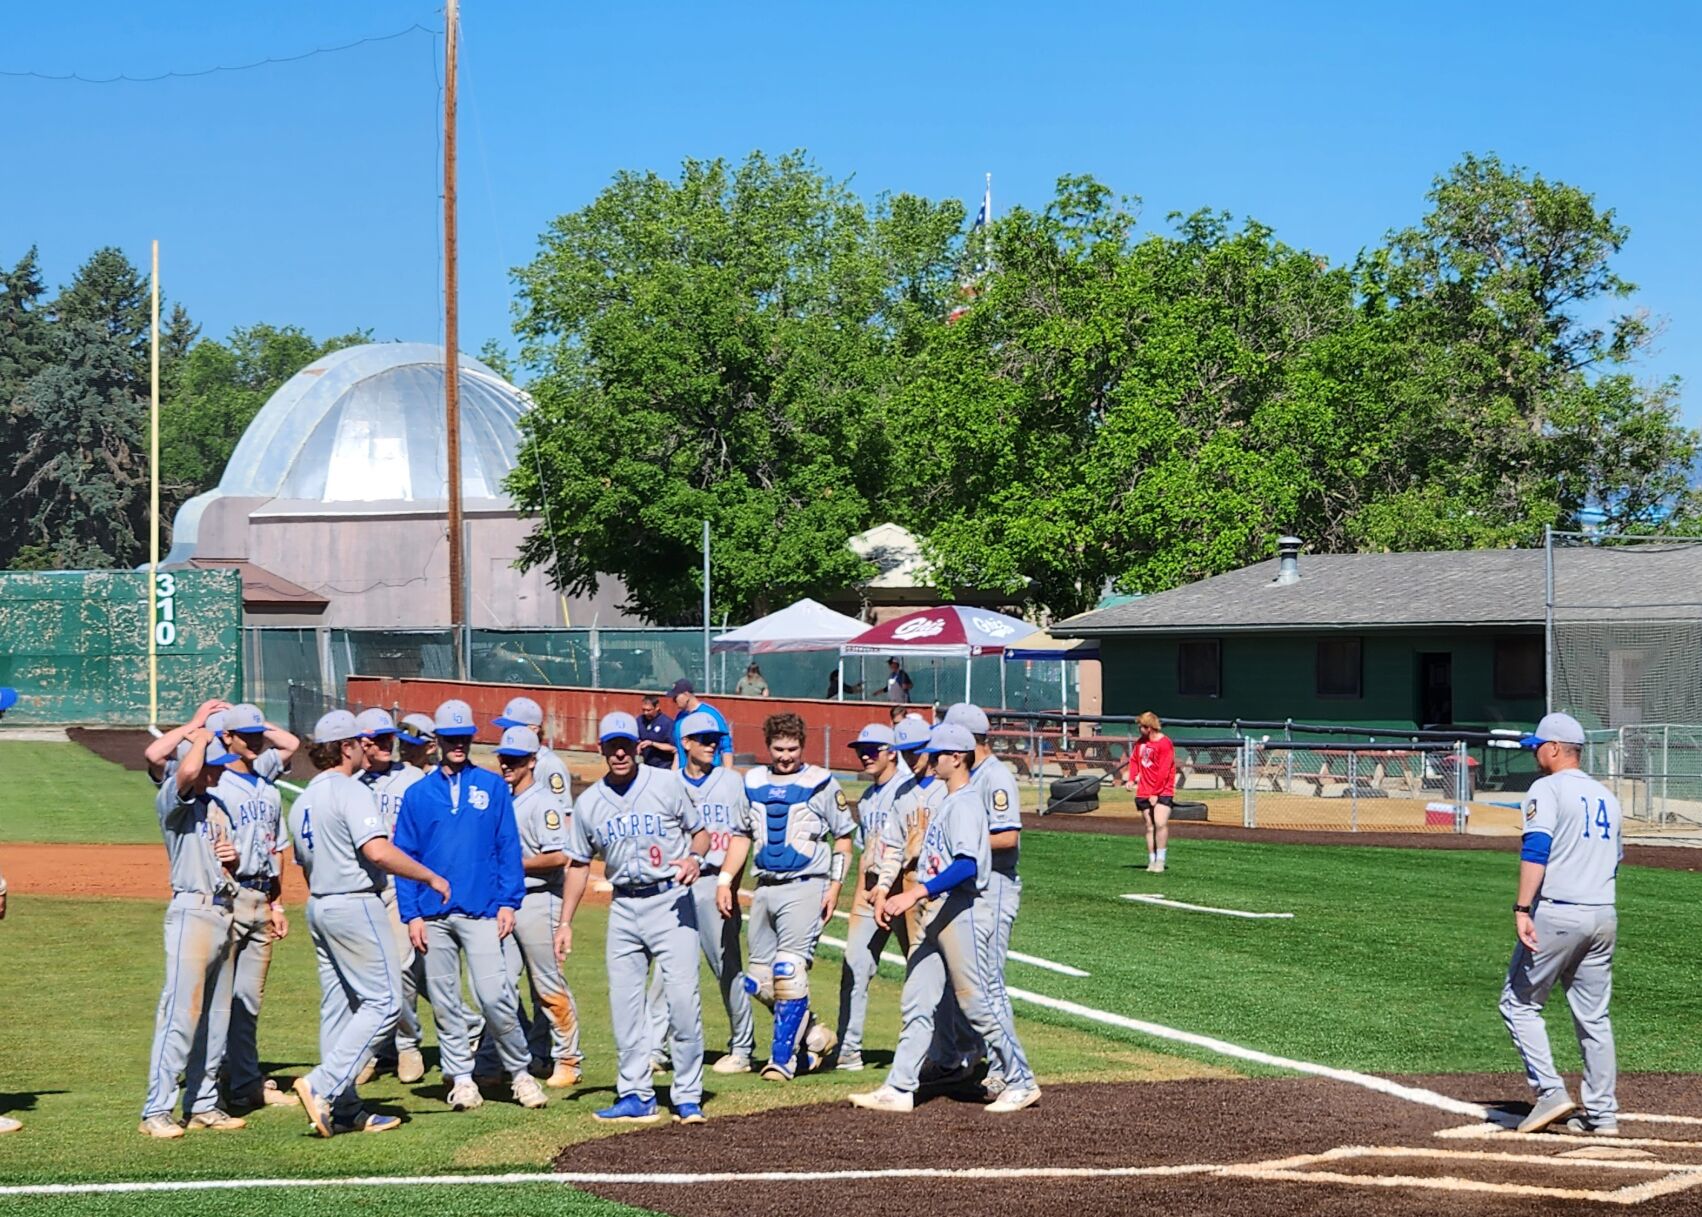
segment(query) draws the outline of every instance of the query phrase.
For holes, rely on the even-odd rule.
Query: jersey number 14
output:
[[[1585,820],[1584,839],[1590,839],[1594,828],[1599,827],[1601,831],[1601,839],[1607,840],[1612,838],[1612,827],[1609,812],[1604,800],[1599,800],[1593,822],[1590,815],[1589,800],[1585,797],[1581,797]]]

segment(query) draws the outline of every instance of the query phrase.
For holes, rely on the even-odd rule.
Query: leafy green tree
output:
[[[526,440],[508,489],[541,522],[522,552],[525,565],[547,565],[557,586],[583,593],[611,574],[625,583],[632,608],[658,622],[695,621],[701,612],[698,561],[702,520],[710,520],[715,546],[714,611],[746,615],[847,586],[871,573],[844,543],[870,523],[889,468],[882,399],[894,380],[900,348],[948,291],[961,212],[906,198],[890,200],[874,213],[799,153],[771,159],[758,153],[741,163],[687,161],[676,182],[653,174],[620,173],[590,206],[552,222],[532,263],[518,271],[524,361],[542,373],[530,388],[538,404],[523,420]]]
[[[13,507],[0,518],[0,568],[10,565],[18,548],[27,542],[19,508],[19,471],[27,428],[21,398],[27,385],[51,360],[52,337],[49,318],[44,308],[46,288],[40,272],[37,250],[33,247],[8,271],[0,269],[0,420],[0,496]]]

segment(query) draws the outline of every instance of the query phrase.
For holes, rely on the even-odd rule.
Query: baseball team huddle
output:
[[[851,746],[869,783],[854,806],[830,770],[803,762],[806,725],[795,713],[770,715],[762,728],[769,761],[741,774],[733,765],[726,719],[693,696],[681,704],[670,765],[646,756],[639,719],[620,711],[603,716],[597,733],[605,772],[574,800],[566,764],[541,741],[542,708],[520,696],[498,718],[497,773],[470,762],[477,725],[469,705],[456,699],[396,722],[386,710],[325,713],[305,745],[314,774],[285,815],[277,781],[304,743],[250,705],[210,701],[146,750],[174,892],[165,918],[166,976],[159,1003],[140,1132],[156,1138],[246,1127],[237,1111],[298,1104],[319,1136],[393,1130],[401,1119],[364,1108],[358,1087],[384,1068],[407,1084],[424,1078],[419,999],[430,1004],[449,1108],[469,1111],[505,1082],[515,1103],[536,1109],[583,1077],[577,1009],[563,970],[596,859],[609,900],[604,956],[619,1075],[614,1103],[594,1115],[605,1122],[701,1124],[705,1054],[698,956],[716,979],[732,1032],[714,1073],[753,1072],[781,1083],[813,1069],[861,1070],[870,985],[883,950],[895,936],[907,959],[896,1048],[885,1082],[850,1099],[874,1111],[909,1112],[920,1089],[980,1086],[988,1113],[1015,1113],[1037,1102],[1041,1093],[1018,1037],[1002,974],[1020,901],[1020,801],[1014,774],[988,747],[988,716],[973,704],[954,705],[934,725],[915,714],[865,726]],[[272,948],[290,934],[281,876],[290,853],[307,879],[306,925],[321,982],[320,1063],[286,1090],[261,1072],[257,1032]],[[811,998],[816,948],[848,880],[854,885],[836,1017]],[[757,1061],[752,1000],[773,1011],[768,1058]],[[671,1070],[670,1112],[659,1107],[652,1077]],[[739,899],[749,869],[749,912]]]

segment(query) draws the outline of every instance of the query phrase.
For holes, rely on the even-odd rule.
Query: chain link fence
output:
[[[1702,724],[1641,724],[1589,732],[1582,767],[1615,792],[1627,821],[1637,827],[1662,832],[1693,832],[1702,826]]]

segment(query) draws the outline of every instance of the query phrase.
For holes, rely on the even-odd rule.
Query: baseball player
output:
[[[417,767],[423,772],[435,767],[438,762],[436,754],[435,727],[432,716],[424,713],[411,713],[403,717],[398,728],[401,762]]]
[[[564,762],[547,744],[541,744],[537,751],[533,777],[565,810],[571,807],[572,799],[570,774]],[[538,702],[528,697],[515,697],[508,702],[501,716],[493,720],[494,725],[505,730],[514,727],[531,728],[540,742],[544,739],[542,710]]]
[[[744,777],[738,771],[715,763],[723,740],[718,723],[710,714],[689,714],[680,734],[687,755],[686,768],[677,773],[687,796],[697,808],[710,838],[700,874],[692,888],[701,951],[718,983],[730,1026],[729,1050],[711,1066],[719,1074],[750,1073],[754,1051],[754,1023],[750,995],[745,986],[739,935],[742,913],[736,902],[725,918],[717,907],[716,898],[731,841],[745,804]],[[670,1027],[665,979],[658,970],[652,981],[649,996],[653,1056],[665,1062]],[[726,880],[730,886],[736,883],[737,875]]]
[[[680,724],[692,713],[707,713],[715,719],[723,734],[723,741],[718,752],[717,764],[731,767],[733,755],[732,744],[732,729],[720,711],[697,697],[693,683],[685,679],[680,679],[670,688],[669,697],[676,710],[674,721],[673,738],[676,767],[683,769],[687,760],[681,737]]]
[[[616,711],[601,718],[598,737],[608,772],[576,800],[565,852],[568,859],[561,920],[554,939],[558,961],[572,951],[572,921],[587,887],[591,858],[600,853],[613,891],[605,939],[605,959],[618,1064],[617,1101],[593,1115],[606,1122],[655,1123],[665,1118],[658,1110],[651,1074],[651,1046],[644,985],[651,960],[656,961],[668,993],[674,1070],[671,1098],[677,1124],[702,1124],[703,1034],[698,978],[696,905],[690,888],[698,879],[710,838],[700,813],[673,772],[638,763],[639,726],[632,715]]]
[[[948,983],[970,1024],[986,1043],[995,1071],[1007,1083],[985,1110],[994,1113],[1014,1112],[1038,1102],[1040,1091],[1017,1038],[999,1021],[984,983],[984,940],[974,924],[985,915],[984,889],[993,871],[990,835],[983,802],[971,779],[976,743],[972,734],[960,724],[945,723],[935,729],[928,749],[948,795],[928,823],[918,865],[920,884],[894,896],[875,890],[875,919],[883,928],[918,904],[923,904],[919,942],[909,959],[902,996],[903,1029],[886,1083],[875,1090],[850,1096],[856,1106],[899,1113],[912,1110],[923,1061],[933,1040],[935,1014]]]
[[[149,1086],[138,1131],[161,1140],[183,1137],[186,1128],[171,1116],[178,1100],[181,1074],[188,1129],[230,1131],[245,1128],[246,1122],[219,1107],[217,1078],[225,1053],[231,1004],[234,871],[239,858],[225,813],[212,793],[230,756],[212,732],[201,726],[179,744],[174,774],[161,784],[155,804],[168,857],[172,897],[165,919],[166,976],[159,1001],[149,1067]]]
[[[398,848],[451,883],[455,894],[446,900],[406,876],[397,884],[399,908],[415,951],[425,955],[426,990],[437,1028],[441,1070],[450,1083],[448,1102],[454,1111],[478,1108],[484,1100],[475,1082],[461,987],[461,965],[464,960],[474,995],[485,1016],[485,1037],[494,1039],[502,1068],[509,1074],[514,1101],[527,1108],[542,1108],[549,1100],[529,1071],[530,1052],[518,1019],[518,996],[503,959],[502,940],[512,933],[524,895],[522,853],[509,788],[499,776],[470,763],[470,747],[477,727],[465,701],[449,700],[438,707],[434,722],[442,764],[413,784],[403,796],[394,839]]]
[[[21,1122],[14,1118],[8,1116],[0,1115],[0,1134],[15,1132],[19,1131],[23,1126]],[[7,909],[7,884],[3,875],[0,875],[0,921],[4,920]],[[15,692],[9,689],[0,690],[0,702],[5,700],[3,694],[9,692]],[[4,713],[4,708],[9,708],[9,704],[5,707],[0,707],[0,714]]]
[[[395,885],[388,872],[381,877],[381,894],[394,940],[394,953],[399,965],[398,1017],[394,1032],[381,1040],[377,1056],[364,1067],[356,1083],[365,1084],[376,1072],[379,1061],[394,1063],[399,1081],[414,1084],[424,1076],[425,1066],[419,1047],[421,1032],[417,1009],[424,978],[424,959],[413,950],[405,923],[401,919]],[[401,733],[389,711],[377,708],[363,710],[354,720],[360,731],[359,744],[362,765],[353,776],[375,797],[387,836],[393,838],[403,794],[424,775],[419,767],[396,759],[405,741],[423,742],[420,737]]]
[[[881,869],[885,829],[901,786],[896,734],[891,726],[869,723],[850,744],[869,783],[857,802],[856,817],[859,852],[858,883],[850,911],[842,969],[837,1037],[839,1042],[837,1069],[853,1072],[864,1069],[861,1047],[867,1011],[869,987],[877,971],[879,958],[892,932],[874,924],[872,896]],[[901,943],[908,955],[909,938],[903,922],[897,927]]]
[[[1537,1132],[1578,1109],[1555,1068],[1542,1011],[1554,984],[1559,981],[1569,1003],[1583,1059],[1582,1115],[1568,1122],[1569,1131],[1609,1136],[1618,1134],[1615,1049],[1609,1011],[1617,930],[1616,873],[1623,853],[1621,808],[1614,794],[1579,768],[1585,733],[1574,717],[1551,712],[1521,744],[1534,750],[1542,777],[1532,784],[1527,797],[1519,879],[1514,910],[1517,941],[1498,1007],[1522,1060],[1536,1100],[1518,1131]]]
[[[1173,742],[1163,733],[1161,721],[1155,713],[1147,710],[1137,718],[1139,737],[1131,757],[1126,787],[1134,792],[1136,805],[1143,815],[1149,859],[1148,872],[1163,873],[1166,867],[1168,826],[1174,799],[1176,773]]]
[[[232,1106],[250,1110],[264,1106],[294,1106],[297,1100],[261,1073],[258,1049],[258,1020],[274,945],[288,935],[289,924],[281,898],[281,869],[277,856],[282,835],[281,797],[274,781],[285,771],[301,743],[291,732],[267,723],[258,707],[245,702],[213,713],[206,724],[218,734],[230,758],[211,794],[224,810],[238,854],[233,918],[232,997],[225,1065],[226,1098]]]
[[[344,709],[322,715],[315,726],[309,756],[317,772],[290,809],[289,826],[296,856],[310,886],[305,918],[315,951],[322,992],[320,1012],[320,1064],[293,1084],[313,1128],[323,1138],[341,1132],[387,1133],[400,1125],[400,1118],[366,1111],[360,1101],[355,1078],[381,1038],[393,1030],[399,1013],[400,963],[382,895],[388,873],[427,886],[442,902],[451,899],[449,883],[392,845],[385,817],[370,789],[353,777],[362,762],[361,732],[354,716]]]
[[[1019,910],[1022,885],[1017,869],[1020,851],[1020,792],[1014,775],[1003,760],[993,755],[988,743],[989,721],[983,709],[971,703],[959,703],[948,708],[944,721],[966,727],[975,741],[975,760],[970,773],[972,785],[981,798],[990,833],[991,871],[982,892],[976,927],[980,937],[980,960],[988,1002],[1006,1037],[1015,1043],[1015,1019],[1005,987],[1004,974],[1014,922]],[[987,1052],[990,1067],[984,1084],[989,1094],[997,1095],[1008,1081],[998,1072],[996,1057]],[[981,1057],[985,1045],[968,1046],[959,1040],[957,1048],[969,1047],[966,1057]]]
[[[783,713],[768,717],[763,725],[771,763],[751,769],[746,776],[746,799],[722,871],[716,904],[723,916],[730,916],[737,898],[733,878],[741,872],[747,857],[753,858],[757,884],[751,907],[750,956],[745,982],[747,990],[774,1011],[774,1028],[770,1056],[761,1076],[786,1081],[826,1059],[838,1042],[832,1030],[814,1019],[810,1012],[808,972],[821,929],[836,907],[849,864],[855,827],[843,789],[828,770],[802,762],[806,723],[796,714]]]
[[[149,777],[158,787],[175,771],[180,746],[195,731],[206,727],[208,720],[213,714],[229,708],[230,703],[221,699],[209,699],[201,704],[188,721],[158,736],[149,743],[144,753]]]
[[[578,1085],[582,1072],[577,1008],[555,955],[553,941],[560,915],[571,804],[535,775],[541,751],[537,736],[529,726],[507,727],[495,752],[504,779],[510,787],[522,850],[526,892],[512,933],[503,942],[504,962],[518,991],[523,968],[531,991],[533,1018],[520,1018],[527,1031],[531,1058],[547,1064],[546,1086],[560,1090]],[[484,1043],[475,1064],[475,1077],[496,1072],[494,1044]],[[531,1036],[533,1026],[541,1028],[541,1040]]]

